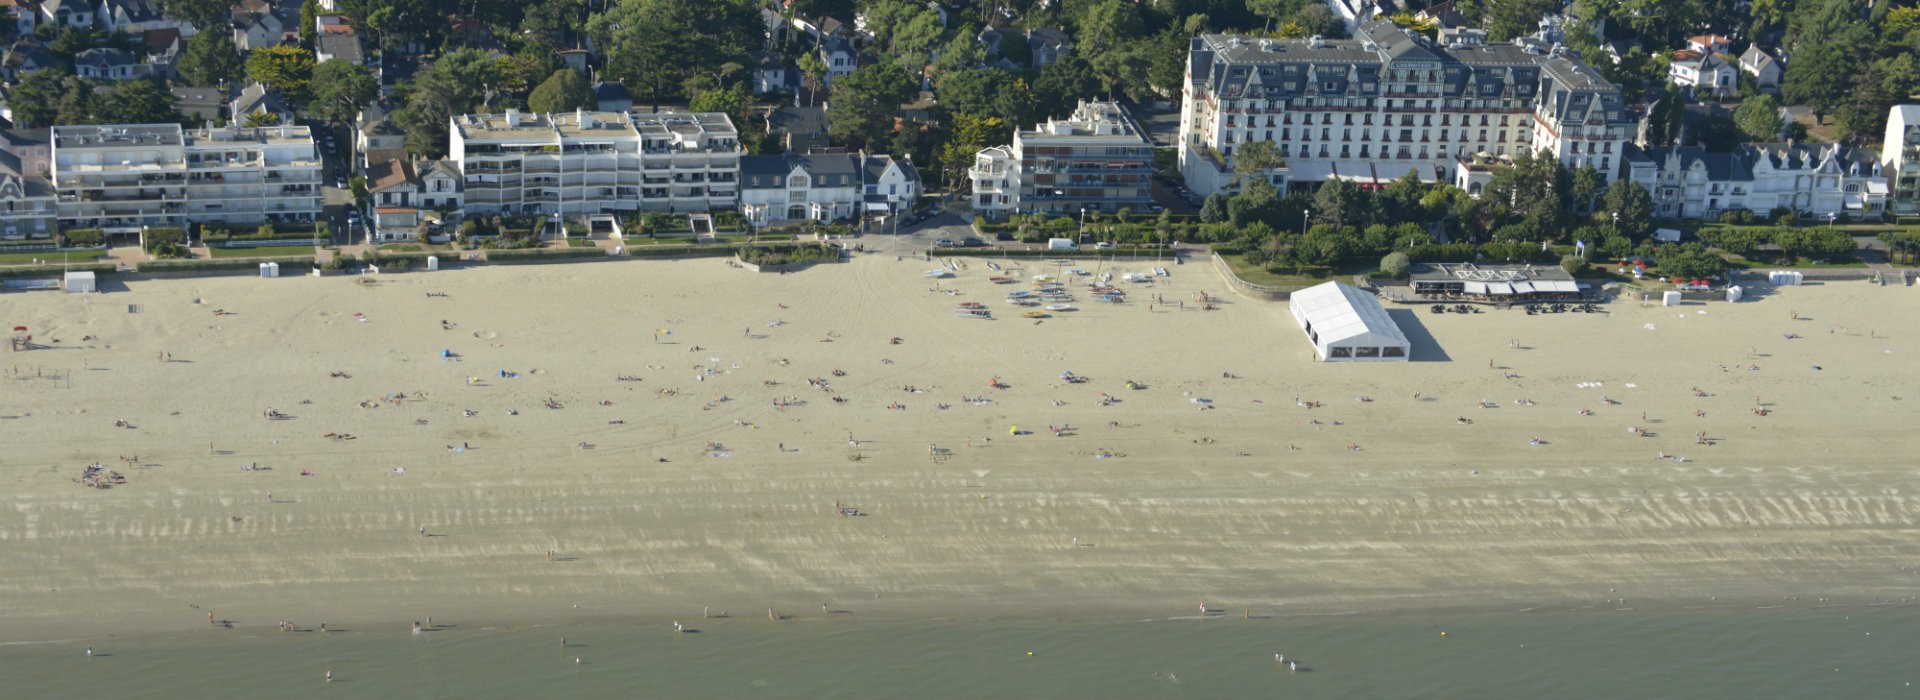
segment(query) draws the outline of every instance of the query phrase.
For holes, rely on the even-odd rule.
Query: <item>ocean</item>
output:
[[[10,643],[0,648],[0,687],[16,698],[759,698],[1558,698],[1920,698],[1920,607],[1830,606],[1783,600],[1788,607],[1768,609],[1604,610],[1426,614],[1411,612],[1242,619],[1237,609],[1201,619],[1003,621],[864,619],[852,614],[802,614],[778,623],[759,617],[679,620],[688,630],[675,633],[671,620],[496,627],[439,619],[440,630],[415,635],[403,627],[284,633],[274,629],[196,630],[185,635]],[[1275,653],[1285,653],[1298,670],[1274,662]]]

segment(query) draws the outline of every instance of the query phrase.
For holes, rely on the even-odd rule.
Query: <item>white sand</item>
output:
[[[89,296],[21,292],[0,296],[0,320],[60,343],[4,359],[21,377],[72,372],[70,381],[0,377],[0,465],[12,502],[0,520],[0,639],[70,631],[204,630],[207,611],[255,629],[282,619],[400,629],[420,618],[512,621],[611,616],[806,614],[824,602],[865,615],[1192,614],[1197,603],[1257,613],[1528,605],[1764,604],[1790,596],[1870,601],[1915,595],[1919,482],[1908,452],[1920,397],[1912,352],[1920,292],[1854,283],[1768,291],[1759,302],[1666,308],[1614,303],[1610,315],[1404,312],[1438,340],[1413,364],[1317,365],[1283,305],[1230,298],[1220,311],[1148,309],[1147,300],[1226,290],[1206,265],[1187,265],[1122,306],[1091,303],[1037,325],[1016,315],[979,260],[944,285],[965,295],[928,294],[927,263],[879,255],[790,275],[751,274],[711,260],[498,268],[386,276],[371,286],[340,278],[132,280],[126,292]],[[72,480],[95,460],[126,473],[126,486],[83,489]],[[1000,320],[958,320],[950,311],[961,300],[984,300]],[[837,518],[836,502],[869,515]],[[780,395],[807,402],[777,411]],[[1092,381],[1065,385],[1067,369]]]

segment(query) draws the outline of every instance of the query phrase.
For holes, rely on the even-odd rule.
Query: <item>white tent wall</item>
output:
[[[1289,310],[1309,338],[1317,359],[1332,362],[1402,362],[1410,360],[1410,343],[1375,296],[1340,282],[1329,282],[1296,292],[1290,296]]]

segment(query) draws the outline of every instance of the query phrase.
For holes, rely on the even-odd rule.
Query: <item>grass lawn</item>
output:
[[[1274,287],[1301,287],[1310,286],[1328,281],[1331,277],[1320,277],[1301,275],[1280,275],[1269,272],[1259,265],[1249,261],[1245,255],[1222,255],[1224,259],[1237,276],[1251,284]]]
[[[63,262],[80,263],[93,262],[101,256],[96,253],[77,253],[63,254],[57,251],[34,251],[32,252],[0,252],[0,265],[31,265],[35,259],[41,260],[45,264],[59,264]]]
[[[1841,268],[1866,268],[1867,264],[1851,256],[1841,256],[1827,259],[1817,264],[1809,259],[1802,259],[1793,264],[1789,265],[1774,261],[1747,258],[1735,255],[1724,255],[1730,266],[1745,269],[1818,269]]]
[[[208,248],[212,258],[228,258],[283,257],[301,255],[313,256],[316,249],[312,246],[278,246],[276,247],[229,248]]]
[[[389,243],[378,246],[377,250],[381,252],[404,253],[420,253],[449,252],[459,250],[452,244],[401,243]]]

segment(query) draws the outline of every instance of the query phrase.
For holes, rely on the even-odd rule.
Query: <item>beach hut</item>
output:
[[[96,277],[93,271],[68,271],[65,275],[63,288],[69,293],[91,293],[97,291]]]
[[[1662,306],[1677,306],[1681,304],[1683,295],[1678,291],[1667,291],[1662,294]]]
[[[426,269],[429,271],[436,271],[440,269],[440,259],[436,256],[428,256],[426,259]]]
[[[1293,293],[1289,302],[1290,311],[1308,337],[1319,360],[1331,362],[1404,362],[1410,359],[1410,342],[1387,313],[1377,297],[1344,283],[1328,282]]]

